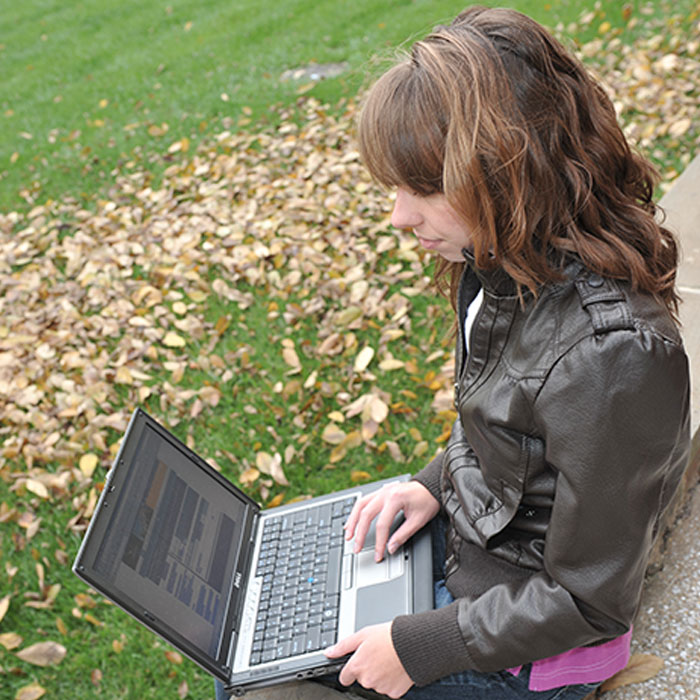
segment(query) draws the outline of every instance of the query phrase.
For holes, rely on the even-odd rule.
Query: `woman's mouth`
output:
[[[423,248],[431,250],[437,248],[441,242],[440,239],[432,239],[424,238],[417,235],[418,241]]]

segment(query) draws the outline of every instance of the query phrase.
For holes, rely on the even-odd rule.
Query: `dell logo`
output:
[[[237,589],[241,588],[240,587],[241,578],[241,574],[240,572],[236,572],[234,579],[234,587]]]

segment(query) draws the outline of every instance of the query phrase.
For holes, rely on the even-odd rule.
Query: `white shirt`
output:
[[[467,310],[464,323],[464,339],[466,352],[469,353],[469,344],[470,332],[475,319],[481,307],[483,300],[483,288],[481,288],[476,296],[472,301]]]

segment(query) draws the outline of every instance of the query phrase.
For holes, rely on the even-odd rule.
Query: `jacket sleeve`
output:
[[[557,473],[555,497],[546,537],[543,569],[523,581],[495,585],[475,600],[459,599],[446,609],[396,619],[392,631],[395,645],[407,671],[417,684],[425,684],[448,673],[468,668],[484,671],[502,670],[622,634],[630,627],[637,609],[648,558],[661,514],[679,483],[687,460],[689,441],[689,385],[687,359],[681,347],[649,331],[637,329],[587,336],[556,362],[533,402],[533,423],[545,442],[546,460]],[[439,662],[431,670],[413,651],[418,638],[424,648],[443,648]],[[456,643],[455,620],[461,635],[461,643]]]
[[[417,481],[427,488],[437,501],[441,503],[441,490],[440,481],[444,456],[444,452],[440,452],[421,470],[413,476],[413,480]]]

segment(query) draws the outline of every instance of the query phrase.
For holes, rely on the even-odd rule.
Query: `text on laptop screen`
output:
[[[110,527],[95,560],[95,571],[113,582],[148,612],[167,621],[172,628],[210,656],[216,656],[229,592],[228,585],[239,555],[242,525],[247,505],[194,465],[178,448],[146,426],[136,453],[137,465],[131,471],[132,476],[121,487],[110,523],[118,521],[126,527]]]

